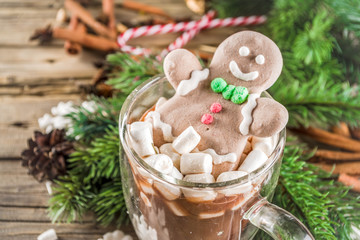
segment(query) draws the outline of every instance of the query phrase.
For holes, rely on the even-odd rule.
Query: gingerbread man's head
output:
[[[279,49],[274,42],[267,37],[259,33],[251,31],[242,31],[231,36],[222,42],[217,49],[209,68],[213,76],[223,77],[230,84],[247,87],[250,93],[260,93],[270,87],[277,79],[281,73],[282,65],[282,57]]]

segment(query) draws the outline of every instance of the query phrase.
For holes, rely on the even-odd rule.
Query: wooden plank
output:
[[[31,79],[60,78],[90,78],[95,74],[96,69],[92,64],[100,58],[94,52],[84,51],[79,55],[74,57],[67,55],[61,48],[48,47],[50,48],[26,48],[20,50],[16,48],[0,48],[0,83],[4,84],[15,81]]]
[[[13,222],[40,222],[49,223],[52,221],[51,220],[48,215],[47,208],[39,207],[16,207],[0,206],[0,222],[2,221]],[[94,215],[89,213],[84,216],[83,217],[81,221],[76,221],[76,223],[95,223],[95,220]]]
[[[41,222],[50,222],[49,218],[46,212],[46,209],[42,208],[26,207],[1,207],[0,205],[0,221],[6,221],[10,222],[10,221]]]
[[[45,183],[40,183],[36,181],[33,177],[34,176],[29,175],[26,173],[26,169],[24,168],[23,174],[15,175],[5,175],[0,176],[0,193],[2,194],[13,193],[32,194],[46,194],[47,192],[46,188]]]
[[[27,193],[23,193],[19,192],[17,193],[0,193],[0,205],[5,206],[16,207],[14,206],[25,207],[41,207],[46,208],[48,205],[49,196],[48,193],[39,194]]]
[[[22,150],[27,148],[27,139],[32,137],[34,131],[39,129],[37,119],[41,117],[46,113],[50,113],[52,107],[56,106],[61,101],[65,102],[71,100],[76,103],[78,103],[80,99],[80,95],[70,95],[66,96],[62,95],[48,96],[47,95],[46,100],[42,97],[20,97],[16,98],[8,97],[0,97],[0,158],[15,157],[19,158]]]
[[[22,168],[20,159],[15,159],[13,160],[0,160],[0,176],[3,175],[12,175],[25,174],[23,173],[27,171],[23,167]]]
[[[13,98],[14,97],[0,97],[0,124],[6,124],[6,128],[10,125],[15,122],[36,122],[37,124],[37,119],[42,116],[46,113],[50,113],[52,107],[56,106],[60,101],[73,101],[75,104],[80,102],[80,95],[71,95],[67,96],[59,95],[54,95],[52,96],[47,96],[46,98],[34,96],[35,97],[28,97],[30,96]]]
[[[97,239],[107,232],[113,231],[117,228],[111,227],[104,228],[94,224],[88,223],[59,224],[43,223],[17,222],[2,222],[0,225],[0,238],[3,240],[11,240],[36,239],[37,236],[43,232],[51,228],[55,229],[57,234],[60,239]],[[134,232],[132,226],[124,226],[120,229],[127,234],[134,236]]]

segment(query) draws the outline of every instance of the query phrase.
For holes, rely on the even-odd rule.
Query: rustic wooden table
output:
[[[63,6],[63,1],[57,0],[0,0],[0,145],[0,240],[21,239],[34,239],[47,229],[54,228],[60,239],[98,239],[106,232],[114,230],[114,227],[102,228],[96,225],[91,217],[87,218],[82,223],[66,224],[52,224],[46,213],[49,196],[46,189],[45,184],[39,184],[33,177],[26,174],[27,170],[21,166],[20,153],[26,146],[26,139],[32,136],[33,131],[38,128],[37,119],[47,112],[60,101],[80,101],[78,84],[89,83],[96,70],[93,65],[94,60],[102,58],[101,54],[93,51],[85,50],[78,56],[70,56],[65,53],[63,47],[63,42],[55,41],[47,46],[40,46],[35,42],[29,42],[29,37],[36,28],[43,27],[54,21],[58,9]],[[177,1],[142,1],[150,4],[161,7],[171,14],[189,16],[190,12],[182,0]],[[116,8],[117,19],[126,18],[138,18],[138,13]],[[93,1],[92,12],[100,11],[100,1]],[[135,235],[131,226],[124,226],[122,231]]]
[[[99,52],[85,50],[78,56],[69,56],[64,51],[62,41],[54,41],[46,46],[39,46],[37,42],[29,42],[29,38],[35,29],[40,28],[54,22],[56,14],[59,8],[63,7],[63,0],[0,0],[0,145],[0,240],[18,239],[34,239],[47,229],[54,228],[60,239],[99,239],[105,232],[114,230],[114,227],[102,228],[96,225],[91,217],[86,218],[83,223],[65,224],[52,224],[46,213],[49,196],[46,189],[45,184],[39,184],[33,177],[26,174],[27,170],[21,166],[20,153],[26,146],[26,139],[32,136],[33,131],[38,128],[37,119],[47,112],[60,101],[80,101],[79,84],[89,84],[96,70],[93,64],[95,60],[104,58]],[[185,18],[193,15],[182,0],[138,0],[138,1],[162,8],[169,14],[176,18]],[[196,37],[188,46],[194,46],[198,43],[218,44],[225,36],[230,35],[235,29],[219,29],[205,32]],[[147,17],[136,12],[119,8],[121,1],[116,1],[116,20],[130,19],[135,21]],[[154,37],[152,44],[163,47],[177,36],[169,33],[165,38],[161,36]],[[90,9],[94,14],[100,11],[100,0],[91,1]],[[122,231],[135,235],[131,226],[124,226]],[[141,43],[141,39],[132,41],[135,45]]]

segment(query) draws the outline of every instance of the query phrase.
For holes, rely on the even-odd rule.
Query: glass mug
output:
[[[175,92],[163,74],[150,79],[135,89],[125,101],[120,114],[120,137],[122,145],[120,165],[124,195],[129,215],[137,235],[142,240],[219,240],[252,239],[259,228],[265,231],[275,239],[314,239],[311,234],[302,223],[289,213],[267,201],[272,199],[279,175],[285,142],[285,128],[280,132],[275,149],[264,165],[258,169],[243,177],[230,181],[205,184],[186,182],[161,173],[151,167],[139,157],[130,144],[128,126],[135,121],[139,121],[143,114],[152,107],[160,97],[170,98]]]

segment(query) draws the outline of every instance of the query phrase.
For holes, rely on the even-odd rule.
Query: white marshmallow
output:
[[[178,216],[187,216],[189,214],[185,209],[180,206],[175,202],[171,201],[167,201],[165,202],[166,204],[173,213]]]
[[[263,165],[266,161],[268,158],[268,156],[262,151],[258,149],[255,149],[251,151],[245,159],[244,161],[238,169],[238,170],[243,171],[245,171],[249,173],[257,169]]]
[[[181,194],[181,191],[179,187],[176,187],[170,184],[162,183],[158,182],[154,182],[154,185],[158,190],[165,198],[169,200],[173,200],[179,198]],[[183,179],[183,175],[181,174],[177,168],[173,167],[172,170],[172,171],[169,175],[173,177],[181,180]]]
[[[113,231],[115,232],[109,232],[104,235],[103,236],[103,240],[122,240],[125,235],[122,231],[118,230]]]
[[[50,229],[46,231],[41,234],[37,237],[37,240],[57,240],[58,238],[54,229]]]
[[[130,125],[130,133],[132,145],[135,151],[142,157],[151,155],[155,154],[154,146],[153,141],[152,127],[151,123],[147,122],[135,122]]]
[[[247,182],[238,186],[234,186],[229,188],[225,188],[221,190],[218,191],[221,193],[222,193],[227,196],[239,194],[242,194],[248,192],[252,190],[252,186],[251,182]],[[232,180],[248,175],[248,173],[243,171],[227,171],[229,172],[224,172],[219,175],[216,181],[219,182],[231,181]]]
[[[147,194],[151,195],[155,194],[155,191],[153,190],[152,183],[145,182],[141,182],[140,185],[141,190]]]
[[[165,174],[169,174],[172,172],[173,168],[173,163],[170,157],[164,154],[155,154],[144,159],[145,162],[158,171]]]
[[[127,235],[125,236],[120,240],[133,240],[133,238],[129,235]]]
[[[172,134],[172,126],[162,121],[161,118],[160,113],[155,111],[150,111],[145,118],[145,121],[150,122],[152,122],[155,129],[159,129],[162,131],[164,140],[168,142],[172,142],[174,140],[174,136]]]
[[[52,195],[53,194],[52,187],[52,182],[48,180],[48,181],[45,182],[45,185],[49,195]]]
[[[208,173],[203,173],[201,174],[192,174],[186,175],[183,179],[183,181],[191,182],[196,183],[214,183],[215,181],[214,176]]]
[[[180,170],[182,174],[211,173],[213,168],[211,155],[204,153],[188,153],[182,155],[180,161]]]
[[[182,180],[183,178],[183,176],[180,172],[176,167],[173,167],[172,172],[171,171],[170,176],[174,177],[174,178]]]
[[[173,165],[177,168],[180,169],[180,156],[173,148],[171,143],[167,143],[160,146],[160,153],[168,155],[172,160],[173,161]]]
[[[276,145],[277,137],[278,136],[274,136],[272,137],[263,138],[257,137],[253,137],[252,140],[252,148],[255,149],[259,149],[264,152],[269,157],[274,150]]]
[[[248,173],[243,171],[227,171],[222,173],[217,177],[216,182],[224,182],[229,181],[242,177],[246,175],[248,175]]]
[[[216,198],[217,194],[217,193],[212,190],[204,189],[199,189],[195,190],[189,189],[182,189],[183,192],[188,201],[195,202],[212,201]],[[193,174],[187,175],[182,179],[185,181],[199,183],[214,183],[215,181],[214,177],[210,174],[208,173],[204,173],[202,174]]]
[[[192,126],[191,126],[186,129],[176,138],[172,144],[173,147],[178,153],[183,154],[191,152],[198,144],[200,142],[201,138],[200,136],[195,130]]]
[[[151,207],[152,205],[150,201],[146,195],[142,192],[140,192],[140,196],[143,201],[144,202],[146,206]]]
[[[223,210],[224,211],[214,212],[208,212],[200,213],[199,215],[199,219],[207,219],[219,217],[223,215],[224,215],[225,211]]]
[[[143,179],[149,183],[152,184],[153,182],[153,178],[151,174],[147,171],[141,167],[139,165],[136,169],[138,170],[138,174],[142,176],[142,180]]]
[[[181,191],[179,187],[176,187],[169,184],[157,182],[154,182],[154,185],[161,194],[164,197],[168,200],[174,200],[180,197],[181,193]]]
[[[214,149],[207,149],[201,152],[205,153],[210,154],[213,160],[213,163],[216,164],[220,164],[224,162],[229,162],[233,163],[236,162],[237,158],[237,157],[235,153],[229,153],[225,155],[218,155],[215,151]]]

